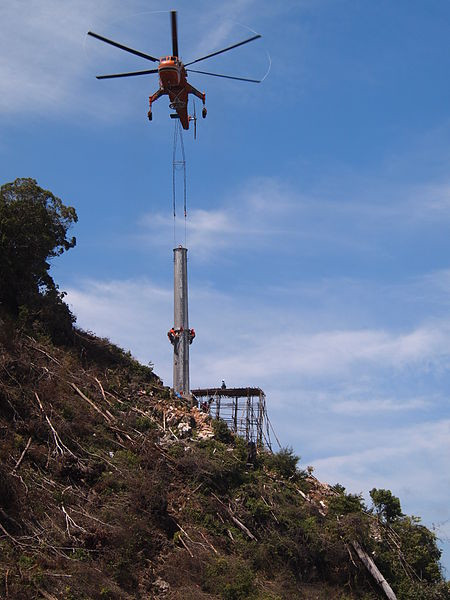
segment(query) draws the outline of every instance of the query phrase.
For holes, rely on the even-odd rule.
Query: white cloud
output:
[[[96,282],[89,279],[76,288],[69,288],[67,292],[67,302],[78,318],[78,326],[88,330],[94,329],[96,334],[106,338],[126,349],[130,349],[133,355],[145,364],[151,362],[155,364],[157,374],[168,380],[171,371],[170,366],[171,355],[170,345],[167,341],[166,332],[170,329],[172,316],[171,305],[172,293],[161,287],[145,280]]]
[[[252,297],[250,302],[242,302],[240,296],[233,296],[196,286],[191,292],[191,319],[198,333],[197,348],[192,352],[197,372],[206,373],[213,380],[220,380],[224,376],[239,382],[246,378],[255,381],[269,382],[273,378],[282,378],[288,381],[298,379],[314,381],[341,381],[358,373],[362,377],[380,377],[382,372],[389,373],[391,377],[410,377],[419,373],[446,373],[450,363],[450,322],[445,319],[428,323],[424,322],[402,331],[389,330],[385,327],[367,328],[324,329],[319,312],[285,300],[283,307],[273,307],[270,299]],[[87,282],[78,289],[70,288],[68,297],[83,326],[89,327],[92,322],[102,335],[120,335],[120,342],[124,343],[141,357],[146,341],[159,330],[160,339],[152,340],[153,350],[166,341],[164,327],[170,328],[172,291],[143,280],[139,281]],[[352,402],[363,400],[365,387],[356,394],[346,398],[339,394],[340,412],[352,407]],[[390,410],[389,399],[371,399],[384,404],[384,410]],[[419,407],[420,401],[416,394],[410,408]],[[217,335],[218,327],[221,332],[219,345]],[[141,323],[148,334],[143,335]]]
[[[219,207],[188,209],[187,232],[190,250],[203,260],[214,259],[223,248],[240,249],[244,247],[260,247],[273,243],[274,239],[286,241],[302,238],[307,240],[323,236],[323,232],[312,229],[309,224],[299,222],[309,213],[318,211],[318,207],[311,199],[296,193],[290,187],[271,177],[261,177],[250,180],[247,184],[232,192],[224,199]],[[173,227],[173,219],[157,213],[149,213],[142,216],[139,223],[143,231],[136,237],[141,244],[164,245]],[[177,207],[177,226],[182,227],[181,208]],[[342,238],[341,242],[347,245],[354,243]]]
[[[408,412],[414,410],[418,410],[425,409],[430,406],[431,400],[427,397],[407,398],[405,401],[398,398],[388,398],[382,397],[374,399],[364,397],[364,391],[360,399],[349,399],[337,400],[334,398],[329,404],[333,412],[345,415],[362,415],[377,414],[395,412]]]
[[[219,377],[219,373],[231,373],[235,375],[266,380],[274,376],[318,377],[349,376],[352,370],[395,369],[413,368],[418,369],[429,369],[431,363],[436,367],[448,365],[450,336],[448,324],[445,324],[447,331],[423,327],[411,332],[400,334],[369,330],[345,331],[321,331],[307,335],[291,330],[282,335],[268,331],[264,334],[260,333],[261,326],[252,321],[251,315],[247,315],[247,330],[254,333],[243,348],[231,350],[233,340],[221,344],[221,349],[213,359],[206,356],[204,360],[213,363],[208,367]],[[256,313],[254,319],[261,317]]]
[[[191,251],[203,260],[214,259],[223,248],[241,248],[245,246],[266,244],[268,239],[294,234],[286,224],[285,218],[291,202],[287,197],[290,192],[283,190],[276,180],[268,178],[258,180],[238,191],[231,202],[226,202],[223,207],[207,209],[198,208],[188,211],[187,234]],[[148,213],[139,220],[142,231],[137,237],[140,243],[156,245],[166,244],[168,237],[174,226],[173,219],[157,213]],[[177,219],[178,227],[183,227],[183,217],[179,215]]]
[[[342,454],[335,452],[331,455],[312,459],[318,477],[331,482],[338,480],[351,491],[367,493],[372,487],[389,488],[403,501],[403,507],[406,512],[423,515],[428,522],[444,521],[450,517],[447,500],[450,481],[447,466],[450,459],[450,422],[447,418],[433,422],[417,423],[412,425],[384,428],[379,426],[370,432],[365,426],[362,432],[355,431],[349,438],[347,443],[348,453]]]
[[[58,111],[72,109],[73,105],[79,106],[85,102],[81,93],[82,81],[85,76],[88,62],[83,50],[83,41],[91,23],[106,16],[109,11],[117,9],[120,4],[113,1],[108,3],[104,0],[94,3],[84,0],[73,2],[61,2],[57,0],[25,0],[21,2],[3,2],[0,7],[0,21],[3,25],[0,43],[0,113],[13,113],[24,111],[31,113],[50,109]]]
[[[367,186],[366,199],[363,203],[357,188],[336,197],[336,189],[299,192],[293,184],[281,181],[277,176],[254,178],[220,198],[216,198],[208,208],[188,208],[187,237],[189,247],[201,261],[215,261],[225,248],[230,252],[251,249],[274,248],[279,255],[295,250],[298,255],[308,257],[351,252],[360,257],[372,257],[378,260],[388,260],[398,252],[398,238],[404,243],[405,235],[410,245],[415,236],[433,236],[433,226],[446,222],[450,213],[447,209],[450,202],[449,187],[445,183],[431,187],[409,186],[397,189],[387,182],[361,182],[361,186]],[[142,215],[140,220],[141,232],[136,238],[143,245],[164,246],[173,227],[173,220],[157,213]],[[178,207],[177,227],[184,229],[180,207]]]

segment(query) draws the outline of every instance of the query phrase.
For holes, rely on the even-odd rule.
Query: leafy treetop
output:
[[[390,490],[380,489],[374,488],[369,492],[375,509],[380,518],[387,523],[391,523],[404,516],[402,512],[399,498],[393,495]]]
[[[1,280],[0,305],[13,314],[18,314],[20,306],[35,307],[43,293],[55,296],[57,287],[49,273],[50,265],[48,261],[75,246],[76,237],[68,238],[67,233],[72,224],[78,221],[74,207],[66,206],[52,193],[39,187],[33,178],[19,178],[0,187],[0,276]]]

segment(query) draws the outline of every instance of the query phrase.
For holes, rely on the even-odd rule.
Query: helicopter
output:
[[[260,33],[256,35],[218,51],[213,52],[184,64],[179,57],[177,27],[177,12],[172,10],[171,15],[172,55],[157,58],[146,53],[136,50],[90,31],[88,35],[120,49],[155,63],[159,63],[157,68],[138,71],[95,76],[98,80],[154,74],[159,73],[159,89],[149,97],[149,104],[148,119],[152,122],[152,104],[163,95],[169,95],[169,108],[176,111],[169,117],[179,119],[184,130],[188,130],[190,121],[196,121],[196,115],[188,116],[188,98],[190,93],[203,101],[202,115],[204,119],[207,114],[205,93],[199,91],[187,81],[187,72],[191,72],[234,80],[256,83],[261,83],[261,80],[252,79],[196,70],[186,67],[226,52],[260,38]]]

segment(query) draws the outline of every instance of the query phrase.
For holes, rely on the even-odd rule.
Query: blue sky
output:
[[[281,441],[302,456],[302,465],[314,464],[318,478],[366,495],[372,487],[387,487],[400,497],[405,512],[422,516],[428,527],[434,525],[445,549],[443,562],[450,570],[449,443],[450,323],[450,109],[449,50],[450,4],[444,0],[357,1],[335,0],[192,2],[89,0],[8,0],[0,5],[0,182],[31,176],[78,210],[77,247],[54,263],[53,271],[82,327],[119,342],[171,384],[171,349],[165,334],[172,324],[172,259],[173,237],[171,173],[173,126],[165,97],[155,103],[153,123],[146,121],[148,95],[157,89],[157,76],[97,82],[95,74],[147,68],[149,63],[84,36],[89,29],[157,56],[170,53],[169,8],[179,10],[179,48],[185,61],[248,37],[255,29],[263,39],[201,64],[207,70],[262,78],[271,59],[271,71],[261,86],[190,74],[191,83],[207,93],[208,118],[199,121],[197,141],[185,133],[188,178],[190,319],[198,334],[191,351],[191,386],[217,385],[223,377],[229,385],[258,385],[266,391],[271,419]],[[184,241],[183,220],[178,221],[176,242]]]

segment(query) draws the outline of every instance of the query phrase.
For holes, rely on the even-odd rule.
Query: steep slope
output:
[[[6,320],[0,327],[0,597],[13,599],[88,600],[147,598],[184,599],[221,598],[226,600],[300,598],[380,598],[385,596],[358,557],[357,545],[372,556],[400,598],[450,598],[449,587],[441,581],[434,535],[418,523],[404,517],[390,524],[366,512],[359,497],[346,494],[343,488],[323,485],[309,473],[297,469],[297,459],[288,449],[274,455],[260,453],[255,461],[249,463],[245,442],[232,436],[223,422],[215,422],[172,396],[156,375],[107,341],[76,330],[71,346],[56,346],[43,335],[31,337]]]

